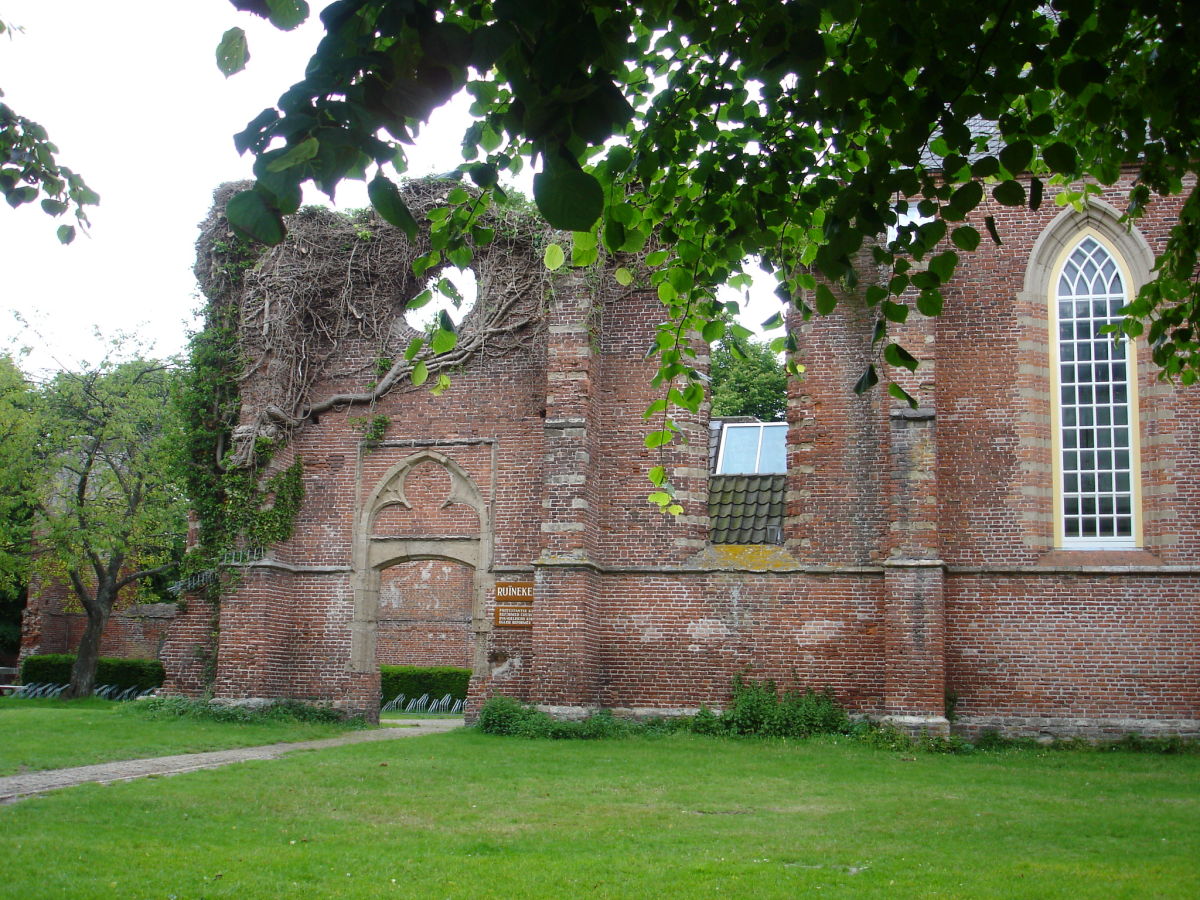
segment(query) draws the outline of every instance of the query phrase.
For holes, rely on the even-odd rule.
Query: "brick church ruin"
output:
[[[303,461],[305,497],[293,538],[242,563],[236,589],[221,600],[213,693],[220,698],[295,697],[373,714],[378,705],[380,663],[470,665],[471,707],[499,692],[568,716],[602,706],[622,712],[671,714],[724,705],[736,673],[830,690],[852,710],[915,727],[946,729],[948,711],[967,734],[987,726],[1036,735],[1200,734],[1200,393],[1160,381],[1144,343],[1116,345],[1096,332],[1148,278],[1180,201],[1164,199],[1131,231],[1118,222],[1128,178],[1079,213],[1046,201],[1037,212],[991,207],[1004,242],[965,257],[937,319],[912,315],[896,336],[922,360],[905,385],[921,402],[914,410],[878,389],[856,397],[851,388],[871,358],[875,312],[848,296],[832,316],[793,323],[807,372],[789,388],[786,428],[733,422],[710,429],[707,412],[680,420],[681,439],[661,451],[644,449],[644,409],[661,392],[649,384],[658,364],[646,355],[664,308],[645,286],[622,287],[604,269],[543,269],[538,231],[496,224],[496,238],[473,259],[479,298],[462,325],[453,363],[416,389],[407,375],[370,402],[349,404],[336,398],[366,393],[416,335],[399,310],[418,291],[402,236],[375,220],[357,225],[316,211],[245,278],[239,339],[253,369],[244,383],[240,441],[285,435],[272,467]],[[150,629],[173,691],[200,693],[211,610],[196,597],[152,629],[132,610],[112,621],[111,645],[136,650],[127,629]],[[646,503],[648,468],[662,464],[686,511],[671,518]],[[58,629],[52,603],[33,603],[26,619],[45,653]],[[298,306],[272,277],[298,271],[310,298]],[[222,221],[215,212],[202,239],[200,268],[211,266]],[[351,329],[333,329],[319,311],[340,304],[360,315]],[[301,334],[306,356],[283,346]]]

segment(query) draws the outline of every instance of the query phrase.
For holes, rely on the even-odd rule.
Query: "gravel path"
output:
[[[293,751],[329,748],[356,743],[422,736],[449,731],[462,726],[462,718],[402,720],[404,724],[348,733],[332,738],[299,742],[290,742],[198,753],[130,760],[28,773],[0,778],[0,803],[10,803],[22,797],[86,783],[108,783],[152,776],[170,775],[222,766],[243,761],[273,759]]]

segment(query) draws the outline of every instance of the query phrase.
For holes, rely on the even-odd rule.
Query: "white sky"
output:
[[[231,137],[298,79],[322,32],[314,12],[327,4],[313,1],[314,15],[298,30],[286,34],[220,0],[180,3],[145,0],[0,0],[0,18],[25,31],[0,38],[0,88],[9,107],[44,126],[60,149],[59,162],[79,172],[101,196],[101,204],[89,212],[92,230],[67,247],[57,243],[55,227],[71,218],[51,219],[34,202],[15,210],[0,204],[0,350],[31,346],[24,368],[32,372],[100,360],[105,350],[94,329],[109,338],[121,332],[134,334],[161,356],[182,351],[200,301],[191,269],[198,225],[208,211],[213,190],[220,182],[250,177],[251,158],[237,156]],[[460,161],[459,144],[468,120],[462,105],[439,111],[409,155],[411,176],[447,171]],[[247,30],[251,58],[246,70],[226,80],[216,68],[214,50],[224,31],[236,24]],[[364,185],[349,181],[338,190],[339,207],[368,206]],[[775,311],[766,282],[745,324],[752,327]],[[22,329],[13,311],[28,319],[37,334]],[[313,189],[305,202],[322,202],[322,196]]]

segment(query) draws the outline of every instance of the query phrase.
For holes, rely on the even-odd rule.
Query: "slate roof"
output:
[[[709,475],[709,490],[710,540],[715,544],[781,544],[785,504],[786,474],[767,474],[763,475]]]

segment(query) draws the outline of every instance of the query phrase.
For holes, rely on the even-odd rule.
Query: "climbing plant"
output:
[[[234,138],[238,149],[254,155],[256,183],[230,200],[230,220],[245,233],[278,244],[306,181],[331,194],[343,178],[365,178],[378,213],[412,237],[419,225],[389,175],[434,109],[462,90],[473,100],[458,177],[477,186],[484,203],[504,198],[500,175],[535,165],[534,200],[550,225],[577,233],[570,262],[585,265],[599,246],[614,252],[642,250],[652,233],[665,247],[648,279],[665,306],[656,350],[663,382],[680,385],[670,402],[693,410],[703,398],[688,342],[693,332],[709,335],[728,310],[714,298],[714,286],[742,278],[743,260],[756,255],[776,277],[780,301],[805,316],[831,313],[847,290],[860,294],[876,318],[875,358],[855,386],[868,391],[890,367],[915,368],[916,358],[888,335],[913,312],[936,316],[960,257],[985,241],[1003,242],[1003,212],[1055,202],[1081,205],[1131,165],[1135,175],[1126,216],[1136,220],[1157,195],[1189,194],[1152,282],[1128,309],[1125,333],[1146,332],[1163,373],[1190,383],[1200,371],[1200,284],[1193,277],[1200,249],[1200,197],[1193,188],[1200,151],[1200,18],[1185,0],[1009,0],[993,3],[912,0],[901,8],[892,0],[743,0],[739,2],[564,0],[339,0],[320,12],[326,33],[300,80]],[[448,194],[444,213],[431,224],[432,249],[413,263],[418,273],[441,257],[469,263],[480,202],[466,190]],[[233,0],[234,5],[290,29],[309,13],[303,0]],[[229,75],[247,62],[245,35],[235,26],[222,41],[218,64]],[[915,402],[895,380],[887,388],[900,400]],[[647,441],[670,440],[666,426]],[[785,334],[774,349],[793,345]]]
[[[198,543],[186,560],[185,573],[191,575],[211,571],[239,548],[261,549],[289,538],[303,499],[302,465],[299,461],[265,475],[277,446],[264,436],[256,439],[246,460],[236,460],[231,438],[237,426],[241,408],[242,349],[238,339],[241,315],[238,305],[228,302],[228,292],[237,289],[263,249],[231,234],[216,249],[220,259],[206,275],[214,293],[203,310],[205,324],[189,341],[188,365],[178,382],[172,399],[182,421],[174,448],[174,460],[199,525]],[[208,580],[208,599],[218,599],[221,581]]]

